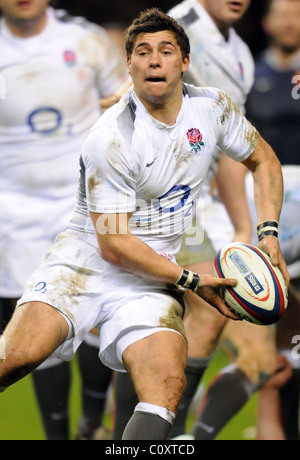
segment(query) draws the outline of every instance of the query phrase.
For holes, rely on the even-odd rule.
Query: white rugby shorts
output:
[[[91,329],[97,327],[99,331],[99,357],[104,364],[117,371],[124,371],[122,360],[123,351],[131,344],[154,333],[169,330],[179,334],[185,339],[185,334],[182,318],[184,313],[183,292],[175,287],[156,283],[136,276],[118,269],[102,260],[96,247],[80,238],[77,233],[70,229],[58,236],[54,244],[48,251],[44,261],[30,278],[25,287],[22,298],[18,302],[17,307],[31,301],[38,301],[48,304],[58,310],[68,321],[72,325],[72,329],[67,339],[55,352],[56,356],[64,360],[70,360],[79,346]]]

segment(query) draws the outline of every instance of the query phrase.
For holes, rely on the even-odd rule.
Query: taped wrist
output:
[[[200,277],[198,274],[188,270],[184,269],[183,269],[182,273],[178,280],[177,280],[176,284],[184,288],[192,290],[195,293],[200,283]]]
[[[268,220],[257,226],[257,232],[258,240],[261,241],[264,237],[268,236],[272,236],[276,238],[278,238],[279,234],[278,228],[279,226],[278,222],[273,220]]]

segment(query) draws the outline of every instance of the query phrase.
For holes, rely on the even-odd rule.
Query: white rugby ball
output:
[[[278,322],[286,311],[288,300],[287,288],[282,274],[279,268],[273,265],[268,255],[254,246],[242,243],[235,242],[227,245],[221,248],[215,258],[214,267],[216,276],[220,278],[235,278],[239,281],[236,286],[225,290],[224,297],[226,304],[242,318],[252,323],[259,325],[270,325]]]

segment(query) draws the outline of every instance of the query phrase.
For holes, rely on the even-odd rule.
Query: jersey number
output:
[[[186,203],[190,195],[191,189],[189,186],[185,185],[175,185],[164,195],[157,200],[154,204],[155,209],[160,212],[169,213],[173,213],[177,211],[186,205]],[[180,191],[182,196],[181,197],[179,196],[180,199],[177,204],[172,206],[168,207],[162,203],[164,199],[165,200],[169,197],[174,194],[178,194],[179,190]],[[193,206],[193,202],[192,202],[186,214],[186,216],[190,215],[192,206]]]

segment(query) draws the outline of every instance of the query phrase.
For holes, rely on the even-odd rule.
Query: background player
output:
[[[0,231],[0,311],[1,329],[7,324],[18,298],[22,295],[24,283],[43,259],[45,252],[59,231],[64,230],[73,211],[78,180],[79,151],[88,131],[100,114],[99,99],[114,93],[128,78],[126,66],[103,29],[88,23],[83,18],[71,18],[66,11],[50,9],[48,0],[31,0],[24,2],[13,0],[0,0],[2,15],[0,26],[0,72],[6,83],[6,98],[0,101],[0,140],[1,144],[0,163],[1,176],[0,197],[1,220]],[[68,435],[68,402],[70,379],[69,365],[52,357],[33,374],[34,382],[48,439],[66,439]],[[105,401],[105,394],[112,372],[100,364],[95,340],[91,334],[89,338],[80,349],[80,365],[83,382],[83,406],[84,418],[82,430],[89,437],[99,424]]]

